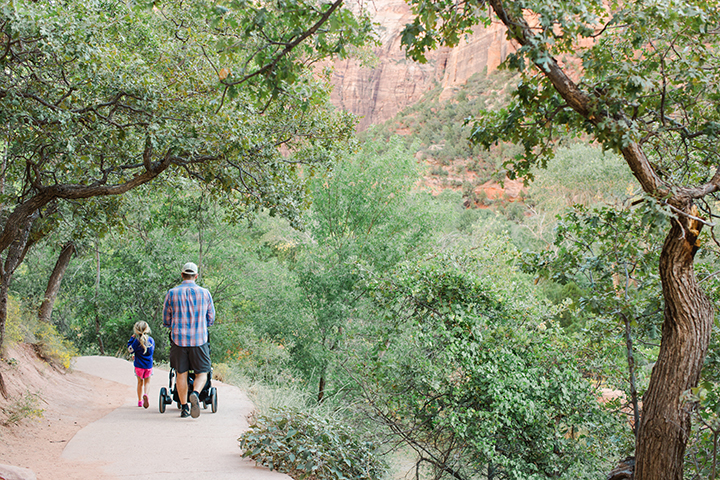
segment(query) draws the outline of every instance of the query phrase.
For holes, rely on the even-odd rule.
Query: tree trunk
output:
[[[95,304],[95,317],[96,337],[98,342],[99,350],[101,355],[105,355],[104,346],[101,333],[101,325],[99,313],[99,308],[98,299],[99,295],[100,273],[100,260],[99,243],[99,239],[96,238],[96,271],[95,294],[94,302]]]
[[[8,301],[7,288],[5,288],[9,281],[9,279],[6,280],[6,275],[1,275],[0,278],[0,348],[3,348],[0,351],[0,356],[4,356],[5,338],[4,339],[5,328],[7,316],[7,303]]]
[[[629,377],[630,389],[630,399],[633,410],[633,430],[637,443],[637,434],[640,423],[640,417],[638,397],[636,373],[636,367],[633,348],[631,330],[631,323],[629,318],[625,315],[621,314],[625,327],[626,350],[627,356]]]
[[[325,384],[326,382],[324,372],[320,377],[318,391],[317,403],[319,404],[323,402],[324,400],[325,388]]]
[[[74,243],[71,241],[64,245],[62,249],[52,273],[49,279],[44,298],[39,310],[39,321],[49,323],[51,319],[51,316],[55,300],[59,291],[64,274],[69,264],[75,249]]]
[[[4,336],[7,317],[7,309],[9,285],[14,272],[24,259],[30,247],[34,242],[30,240],[30,232],[33,224],[38,216],[38,212],[25,219],[21,229],[17,232],[15,240],[11,243],[7,249],[7,255],[4,263],[0,263],[0,356],[2,356],[4,347]]]
[[[691,426],[690,412],[681,401],[682,393],[697,385],[709,342],[714,313],[711,302],[698,286],[693,267],[694,255],[697,249],[696,243],[701,224],[685,215],[681,215],[672,221],[672,227],[663,247],[660,260],[660,273],[665,304],[662,338],[658,359],[653,369],[648,389],[643,398],[643,409],[638,437],[634,480],[682,480],[685,449]]]
[[[668,185],[658,176],[639,143],[623,138],[621,153],[645,193],[672,208],[677,216],[672,221],[672,226],[661,253],[660,270],[665,306],[660,352],[651,376],[649,387],[643,398],[643,411],[637,436],[635,480],[682,480],[685,448],[690,431],[690,413],[681,403],[681,395],[689,389],[696,386],[708,347],[714,312],[710,301],[700,289],[695,278],[693,262],[702,223],[691,217],[697,217],[697,210],[692,203],[692,198],[699,198],[717,191],[720,172],[716,172],[711,182],[696,188],[686,188]],[[595,110],[596,102],[573,81],[554,58],[543,57],[543,63],[536,62],[539,71],[546,76],[570,107],[592,124],[598,126],[607,120],[617,123],[618,129],[613,135],[619,135],[630,122],[619,113],[615,118],[609,118]],[[525,19],[514,17],[505,8],[502,0],[488,0],[497,17],[508,27],[508,35],[523,46],[545,41],[537,38]]]

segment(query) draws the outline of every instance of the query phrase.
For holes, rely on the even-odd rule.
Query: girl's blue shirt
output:
[[[144,351],[143,347],[135,337],[131,337],[128,343],[128,351],[134,354],[134,365],[136,368],[151,369],[153,366],[153,356],[155,345],[155,343],[152,337],[148,337],[147,347],[147,351]]]

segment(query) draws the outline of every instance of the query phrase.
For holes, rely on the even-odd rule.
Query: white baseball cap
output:
[[[192,262],[188,262],[183,266],[182,271],[182,273],[192,275],[197,275],[198,273],[198,268],[196,264]]]

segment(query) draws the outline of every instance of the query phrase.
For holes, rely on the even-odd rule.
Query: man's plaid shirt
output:
[[[215,313],[213,301],[209,291],[199,286],[193,280],[186,280],[168,292],[165,299],[163,314],[163,322],[165,326],[170,328],[171,340],[178,346],[200,346],[208,342],[207,328],[214,323]]]

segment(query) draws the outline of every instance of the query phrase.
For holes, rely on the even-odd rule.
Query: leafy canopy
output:
[[[354,30],[338,33],[338,17],[349,22],[350,14],[337,4],[297,4],[297,8],[281,11],[286,2],[260,6],[235,2],[156,2],[150,5],[101,0],[85,2],[14,2],[1,8],[0,111],[7,157],[5,201],[17,205],[0,240],[0,250],[11,242],[17,222],[54,199],[78,199],[123,193],[167,171],[206,182],[215,194],[237,194],[237,213],[267,208],[292,218],[303,205],[304,190],[297,165],[327,165],[347,141],[354,122],[350,115],[328,108],[328,91],[323,79],[312,75],[308,64],[329,54],[344,54],[347,42],[362,43],[369,29],[360,16]],[[256,72],[236,80],[244,71]]]
[[[717,164],[717,138],[720,131],[720,53],[717,29],[720,24],[720,10],[716,2],[707,0],[634,2],[587,0],[568,2],[533,0],[529,2],[489,2],[501,19],[526,19],[527,23],[519,22],[507,33],[516,42],[517,50],[508,57],[503,66],[523,72],[512,105],[499,112],[481,112],[482,121],[476,121],[472,139],[485,147],[504,139],[524,145],[524,153],[513,160],[514,174],[531,177],[530,165],[544,164],[552,155],[557,142],[568,133],[591,133],[608,149],[619,150],[634,142],[640,143],[669,183],[684,185],[708,180],[709,169]],[[404,31],[403,42],[412,58],[424,61],[426,51],[442,44],[453,46],[477,24],[487,24],[492,20],[482,2],[412,1],[410,3],[417,17]],[[577,79],[575,86],[565,85],[565,99],[547,74],[557,63]]]

